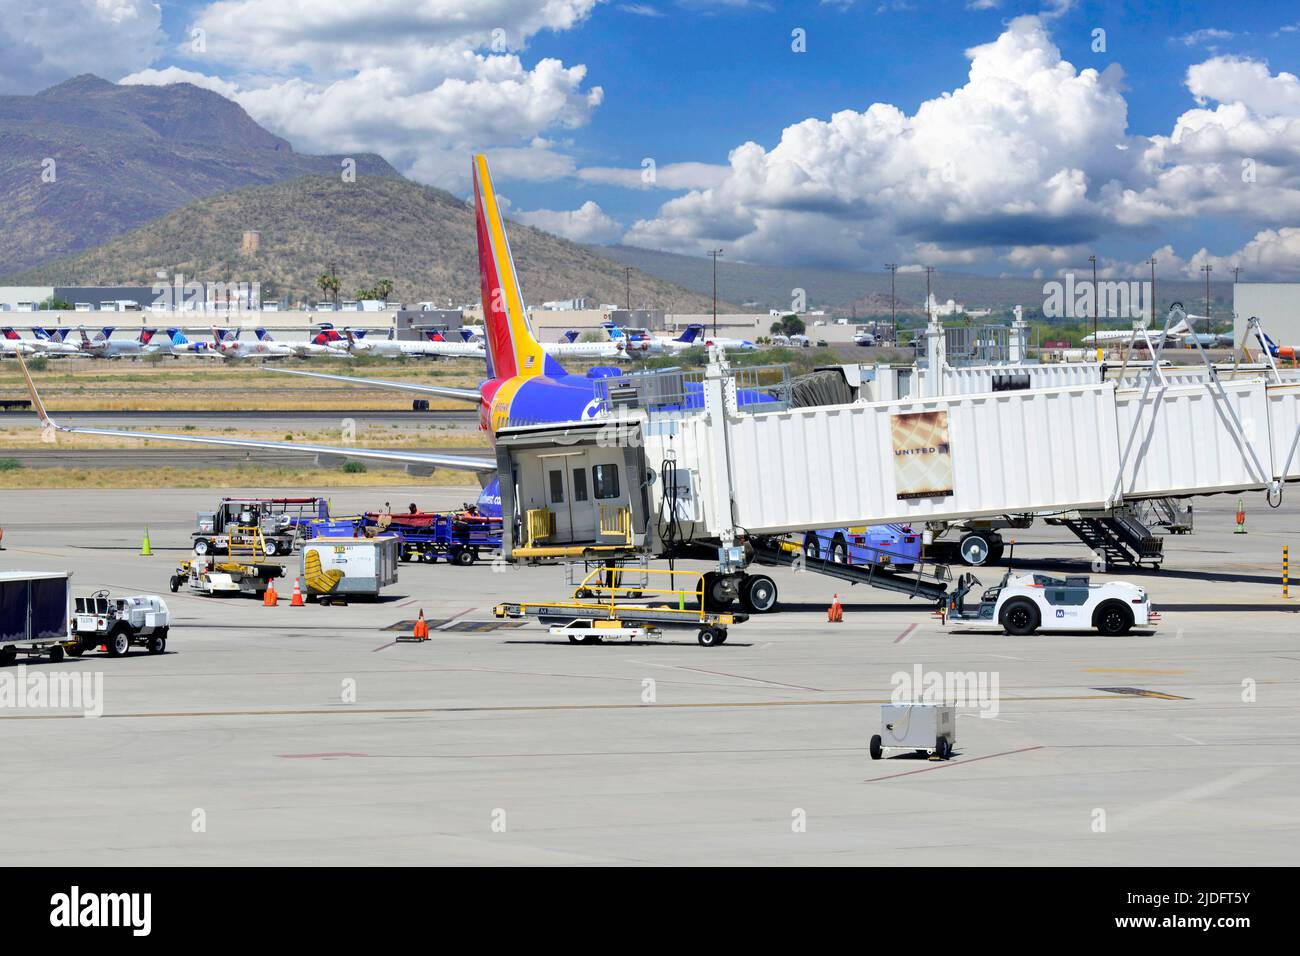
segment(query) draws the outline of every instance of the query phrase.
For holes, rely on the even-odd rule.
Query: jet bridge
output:
[[[583,462],[621,465],[622,486],[603,489],[607,521],[596,508],[579,523],[562,516],[552,537],[568,548],[663,550],[666,522],[679,539],[730,541],[736,538],[863,524],[912,523],[1030,512],[1107,510],[1127,500],[1262,490],[1279,497],[1283,483],[1300,479],[1300,383],[1255,379],[1164,385],[1150,376],[1141,387],[1100,384],[955,395],[767,411],[761,402],[738,406],[736,383],[723,361],[709,365],[698,405],[663,411],[622,406],[615,415],[565,427],[502,430],[498,446],[504,491],[521,529],[514,541],[527,540],[530,513],[555,510],[588,493],[543,464],[545,455],[584,456]],[[609,509],[625,509],[628,522],[616,529]]]

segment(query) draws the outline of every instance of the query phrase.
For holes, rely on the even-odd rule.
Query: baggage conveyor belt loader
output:
[[[716,646],[726,642],[729,626],[747,621],[748,615],[710,610],[705,574],[689,571],[639,569],[637,573],[661,582],[663,587],[626,583],[623,579],[625,570],[611,565],[593,570],[579,583],[571,600],[555,602],[510,602],[497,605],[493,614],[499,618],[533,618],[552,627],[552,633],[566,633],[571,643],[595,643],[606,637],[625,636],[632,632],[645,632],[645,636],[655,636],[659,630],[667,628],[695,628],[700,646]],[[675,587],[689,581],[691,586]]]

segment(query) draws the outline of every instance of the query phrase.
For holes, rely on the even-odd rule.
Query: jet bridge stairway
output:
[[[852,565],[807,555],[797,546],[777,538],[753,539],[754,564],[793,567],[839,579],[854,584],[861,584],[938,602],[947,593],[948,566],[936,565],[932,575],[927,575],[918,570],[911,572],[894,571],[875,564]]]
[[[1157,570],[1163,559],[1163,539],[1151,532],[1132,509],[1124,506],[1103,515],[1084,513],[1076,517],[1063,519],[1062,523],[1095,553],[1102,558],[1106,567],[1117,564],[1139,567],[1145,562]]]

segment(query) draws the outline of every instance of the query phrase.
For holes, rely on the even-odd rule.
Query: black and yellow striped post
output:
[[[1284,545],[1282,551],[1282,595],[1283,599],[1289,599],[1289,546]]]

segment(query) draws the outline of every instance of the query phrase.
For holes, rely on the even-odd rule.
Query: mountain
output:
[[[214,92],[186,84],[163,86],[121,86],[84,74],[31,96],[0,96],[0,276],[93,247],[201,197],[252,184],[278,182],[310,174],[341,173],[342,156],[305,156],[255,123],[240,106]],[[359,154],[355,158],[359,176],[396,175],[396,171],[377,155]]]
[[[808,308],[832,310],[838,315],[887,315],[890,311],[890,274],[883,269],[873,272],[769,266],[726,261],[725,253],[717,262],[717,287],[719,297],[765,310],[771,308],[790,309],[797,290],[803,290]],[[1022,304],[1028,314],[1041,307],[1045,297],[1044,284],[1054,277],[987,276],[936,270],[931,278],[931,290],[940,304],[951,299],[973,309],[992,309],[997,313]],[[713,260],[626,246],[599,246],[592,249],[602,255],[704,295],[712,295]],[[899,271],[894,279],[898,312],[922,315],[927,291],[925,273]],[[1204,312],[1204,282],[1159,278],[1156,291],[1161,308],[1178,299],[1197,312]],[[1231,282],[1214,282],[1212,296],[1215,311],[1231,307]],[[1075,281],[1091,279],[1080,270]]]
[[[271,185],[246,187],[193,202],[92,250],[23,272],[8,280],[19,285],[151,285],[159,269],[169,277],[181,272],[187,281],[260,282],[263,300],[323,297],[315,278],[334,266],[345,298],[385,277],[394,282],[392,297],[395,301],[476,302],[480,297],[473,208],[452,194],[398,177],[360,175],[350,184],[332,175],[305,177]],[[624,303],[626,296],[624,267],[584,246],[514,222],[509,229],[511,246],[529,303],[586,296],[600,303]],[[631,300],[679,312],[707,312],[712,300],[633,268],[631,275]],[[257,251],[249,256],[241,250],[245,230],[260,232]]]

